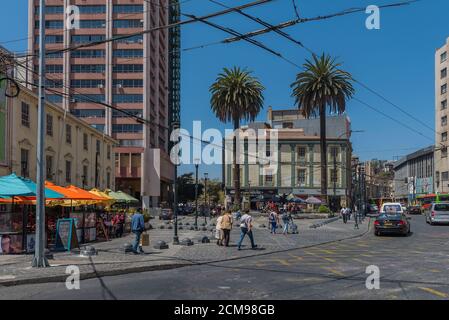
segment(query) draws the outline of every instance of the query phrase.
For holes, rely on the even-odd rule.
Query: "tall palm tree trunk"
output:
[[[326,132],[326,110],[325,105],[321,105],[319,114],[320,116],[320,142],[321,164],[321,193],[324,199],[323,200],[329,205],[327,194],[328,179],[327,174],[327,155]]]
[[[241,204],[240,182],[240,166],[238,162],[237,155],[237,134],[239,134],[238,130],[240,126],[240,123],[238,119],[234,119],[234,135],[235,135],[233,139],[233,162],[234,166],[233,175],[234,188],[235,192],[234,204],[240,206]]]

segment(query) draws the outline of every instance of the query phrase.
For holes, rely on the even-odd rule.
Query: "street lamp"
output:
[[[207,189],[208,173],[204,173],[205,181],[205,196],[204,205],[206,209],[207,203],[207,198],[208,196]],[[205,224],[207,224],[207,219],[206,210],[204,215],[205,219]],[[208,209],[210,209],[209,207]]]
[[[195,187],[195,207],[196,205],[195,214],[195,229],[198,230],[198,175],[200,160],[199,158],[195,158],[194,160],[196,173]]]

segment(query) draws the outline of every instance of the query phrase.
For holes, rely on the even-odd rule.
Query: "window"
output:
[[[71,71],[74,73],[101,73],[105,72],[105,65],[97,64],[74,64],[76,65],[71,65]]]
[[[336,169],[331,169],[331,182],[334,183],[338,183],[338,170]]]
[[[447,84],[443,84],[445,85],[441,86],[441,93],[442,95],[446,93],[447,93]]]
[[[120,38],[122,37],[127,35],[116,35],[114,36],[120,39],[115,40],[116,43],[124,43],[129,44],[138,43],[142,43],[143,41],[143,36],[141,35],[130,36],[125,38]]]
[[[111,147],[109,144],[107,147],[107,159],[110,160],[111,158]]]
[[[46,72],[49,73],[63,73],[63,65],[55,65],[49,64],[45,66],[46,68]]]
[[[46,179],[51,181],[52,179],[53,181],[53,157],[47,155],[46,158]]]
[[[86,28],[87,29],[104,28],[106,27],[106,23],[105,20],[80,20],[80,28],[82,29]]]
[[[103,124],[91,124],[91,127],[103,133],[104,133],[105,127],[105,125]]]
[[[144,10],[143,5],[114,5],[113,8],[113,12],[114,14],[123,13],[142,13]]]
[[[442,172],[441,174],[442,178],[441,177],[442,181],[449,181],[449,172]]]
[[[105,110],[103,109],[72,109],[71,112],[74,115],[80,118],[104,118],[105,116]]]
[[[113,51],[113,56],[119,58],[136,58],[143,57],[143,50],[139,49],[117,49]]]
[[[78,5],[79,11],[80,9],[80,14],[102,14],[106,13],[106,6],[104,5]]]
[[[107,172],[106,182],[107,184],[107,188],[110,189],[111,185],[111,173],[109,172]]]
[[[139,19],[131,19],[129,20],[114,20],[113,23],[113,27],[116,28],[142,28],[143,26],[143,21]]]
[[[84,165],[83,168],[83,173],[82,180],[83,188],[87,186],[88,186],[88,166]]]
[[[447,116],[445,116],[441,118],[441,126],[446,126],[447,124]]]
[[[72,43],[85,43],[101,41],[105,40],[105,36],[103,35],[72,35],[71,40]],[[63,39],[62,35],[61,37],[62,38],[61,42],[62,44]]]
[[[87,80],[71,80],[71,87],[76,88],[104,88],[105,84],[105,80],[89,79],[85,79]]]
[[[447,132],[443,132],[441,135],[441,138],[442,142],[448,141],[447,140]]]
[[[267,173],[265,176],[265,182],[268,184],[272,184],[273,182],[273,177],[272,173]]]
[[[49,20],[45,21],[45,28],[48,29],[62,29],[64,25],[63,22],[63,20]],[[35,28],[38,29],[40,28],[40,20],[35,20]]]
[[[448,150],[445,146],[445,148],[442,148],[441,151],[441,158],[447,158],[448,154]]]
[[[307,153],[306,147],[298,147],[297,152],[298,153],[298,157],[299,161],[305,161],[306,157],[306,151]]]
[[[447,68],[443,68],[445,69],[441,70],[441,79],[448,77],[447,76]]]
[[[113,72],[118,73],[142,73],[143,71],[143,65],[141,64],[118,64],[113,66]]]
[[[286,129],[293,129],[293,123],[291,122],[284,122],[283,124],[283,128]]]
[[[100,140],[96,140],[96,153],[99,154],[100,154],[101,147],[101,143]]]
[[[105,96],[101,94],[74,94],[72,100],[70,101],[74,103],[76,102],[81,103],[85,102],[89,103],[94,102],[105,102]]]
[[[69,144],[73,143],[72,142],[72,129],[71,125],[68,125],[67,123],[66,128],[66,142]]]
[[[443,110],[447,109],[447,100],[443,100],[441,103],[441,110]]]
[[[105,50],[76,50],[71,53],[71,57],[74,58],[103,58],[105,55]]]
[[[130,88],[139,88],[143,87],[143,80],[141,79],[116,79],[118,80],[113,80],[113,87]]]
[[[29,128],[30,127],[30,123],[29,112],[30,106],[27,104],[23,102],[22,101],[21,108],[21,113],[22,125]]]
[[[47,113],[46,120],[46,132],[48,136],[53,136],[53,119],[52,115],[48,114]]]
[[[297,181],[299,186],[305,186],[306,184],[306,170],[304,169],[298,169],[297,177]]]
[[[28,178],[29,176],[29,150],[25,149],[21,149],[21,176],[25,178]]]
[[[120,140],[120,146],[125,147],[143,147],[143,140]]]
[[[72,179],[71,168],[71,161],[66,161],[66,181],[67,183],[71,183]]]
[[[141,117],[143,117],[143,110],[141,109],[126,109],[126,114],[122,112],[117,110],[113,110],[112,116],[114,117],[112,118],[126,118],[130,115]]]
[[[113,103],[142,103],[143,101],[143,95],[139,94],[122,94],[124,95],[119,94],[115,94],[114,96],[113,94]]]
[[[113,124],[112,128],[112,132],[115,133],[139,133],[143,132],[143,125],[139,124]]]
[[[64,39],[63,36],[59,35],[46,35],[45,38],[45,42],[46,44],[50,44],[63,43]],[[39,36],[36,36],[35,38],[35,42],[38,43],[39,41]]]
[[[447,59],[447,52],[443,52],[445,53],[442,53],[440,57],[441,59],[441,63],[445,62]]]
[[[47,6],[49,5],[45,6],[45,13],[48,14],[63,14],[64,12],[64,7],[62,6]],[[40,6],[35,6],[35,13],[36,15],[39,14]]]
[[[333,161],[334,157],[337,159],[339,155],[339,147],[331,147],[330,150],[330,155]]]
[[[46,99],[50,102],[55,103],[62,103],[62,96],[58,95],[46,95]]]
[[[88,151],[88,136],[85,132],[83,135],[83,149],[87,151]]]

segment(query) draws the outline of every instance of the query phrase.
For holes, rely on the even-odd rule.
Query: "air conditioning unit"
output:
[[[72,103],[76,103],[76,99],[75,98],[71,98],[70,101]]]
[[[104,85],[103,84],[99,84],[98,87],[100,89],[104,89]]]
[[[139,39],[138,42],[138,43],[142,44],[143,43],[143,39]]]
[[[119,89],[122,89],[123,87],[123,85],[121,84],[117,84],[117,88]]]

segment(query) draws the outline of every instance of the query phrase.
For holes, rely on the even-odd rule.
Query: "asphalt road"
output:
[[[81,289],[76,291],[68,291],[63,284],[28,285],[8,288],[0,288],[0,299],[181,299],[319,299],[449,299],[449,226],[431,226],[426,224],[422,216],[412,216],[412,234],[407,237],[395,236],[375,237],[372,232],[361,238],[324,245],[308,249],[298,249],[280,253],[265,254],[262,250],[259,256],[223,262],[218,264],[197,266],[171,270],[143,273],[81,281]],[[368,290],[365,285],[367,277],[366,268],[373,265],[380,269],[380,290]]]

